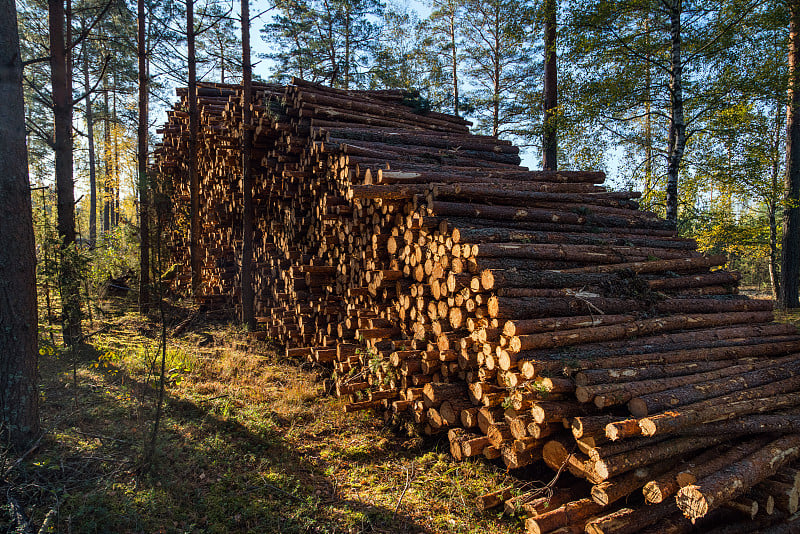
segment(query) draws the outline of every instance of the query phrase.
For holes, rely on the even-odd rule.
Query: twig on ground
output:
[[[15,468],[20,464],[31,454],[39,447],[39,445],[45,434],[46,433],[42,433],[33,445],[24,453],[12,464],[4,471],[2,475],[2,479],[5,479],[11,472]]]
[[[393,519],[395,518],[398,512],[401,505],[403,499],[409,488],[411,483],[415,477],[414,468],[415,466],[413,462],[409,468],[403,468],[406,473],[406,480],[404,488],[399,498],[395,509],[393,515]]]

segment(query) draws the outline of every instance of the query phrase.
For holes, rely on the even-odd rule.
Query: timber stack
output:
[[[428,111],[416,95],[399,90],[343,91],[295,79],[289,86],[254,84],[253,124],[241,124],[242,89],[236,85],[202,84],[199,90],[200,130],[197,154],[188,154],[187,91],[169,115],[154,167],[170,183],[176,199],[172,243],[175,264],[186,266],[175,279],[176,291],[189,294],[187,219],[189,192],[185,162],[195,157],[200,169],[202,284],[194,299],[218,306],[236,306],[241,235],[241,133],[246,127],[254,130],[254,272],[257,311],[264,335],[286,345],[286,353],[332,369],[336,393],[346,398],[345,411],[372,409],[391,422],[404,422],[428,435],[447,435],[454,458],[485,457],[514,470],[551,468],[560,474],[553,488],[517,494],[512,487],[479,497],[478,506],[526,513],[527,532],[789,532],[794,528],[800,487],[800,337],[793,326],[773,322],[772,302],[737,295],[738,274],[723,270],[726,257],[700,255],[694,241],[678,237],[673,225],[638,207],[636,192],[606,190],[602,172],[535,172],[519,166],[518,149],[503,140],[470,134],[465,119]]]

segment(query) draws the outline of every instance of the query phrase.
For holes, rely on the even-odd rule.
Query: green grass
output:
[[[504,533],[521,531],[518,520],[498,520],[496,514],[480,515],[474,506],[475,496],[500,488],[506,473],[481,461],[454,463],[446,452],[446,440],[420,446],[420,440],[398,435],[383,426],[382,420],[365,413],[344,414],[340,400],[323,396],[316,375],[278,357],[264,345],[247,344],[238,328],[211,324],[201,325],[214,339],[214,345],[200,348],[196,343],[205,336],[192,332],[168,342],[166,405],[154,458],[150,465],[142,465],[143,448],[151,433],[159,365],[158,326],[135,314],[106,315],[107,330],[92,338],[92,344],[76,355],[57,351],[56,346],[45,344],[40,358],[42,423],[47,432],[38,449],[8,475],[4,490],[10,490],[37,529],[49,511],[56,510],[53,532],[94,533],[225,533],[229,532],[334,533]],[[0,513],[0,529],[8,531],[11,522],[4,507]]]

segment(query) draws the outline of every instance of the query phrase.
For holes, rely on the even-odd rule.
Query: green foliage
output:
[[[266,55],[278,63],[273,76],[282,82],[293,76],[325,83],[335,87],[346,88],[364,87],[368,82],[368,68],[372,63],[377,40],[381,30],[380,20],[384,7],[380,0],[276,0],[274,5],[278,9],[271,22],[262,29],[262,39],[275,45],[276,52]]]
[[[90,259],[90,279],[95,289],[99,289],[110,277],[118,277],[124,274],[138,270],[138,238],[131,227],[126,225],[117,227],[108,232],[101,234],[95,247],[87,253]]]
[[[541,57],[543,53],[536,37],[540,32],[541,26],[532,3],[527,1],[495,0],[488,1],[470,0],[466,3],[462,25],[464,34],[466,67],[473,88],[469,91],[468,98],[475,111],[478,122],[478,130],[483,134],[496,135],[513,133],[520,121],[532,119],[534,109],[538,110],[533,103],[539,101],[535,91],[531,91],[541,71],[539,61],[531,62],[532,57]]]

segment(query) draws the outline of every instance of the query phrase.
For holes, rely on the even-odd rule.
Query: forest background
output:
[[[557,7],[558,103],[552,120],[558,132],[558,168],[606,170],[613,188],[642,190],[642,207],[666,216],[667,177],[677,176],[677,223],[680,234],[696,238],[704,252],[730,254],[730,267],[742,271],[745,284],[777,295],[780,251],[787,108],[789,9],[782,1],[623,1],[561,2]],[[544,124],[543,95],[545,2],[441,0],[408,4],[370,0],[290,0],[252,5],[252,26],[261,36],[253,40],[255,79],[284,82],[294,76],[344,89],[402,87],[420,92],[422,106],[471,118],[476,132],[510,139],[525,149],[524,164],[539,168]],[[114,0],[109,4],[92,0],[71,5],[70,28],[75,36],[87,35],[72,50],[77,228],[80,236],[103,252],[108,261],[94,262],[95,280],[137,269],[138,196],[136,131],[139,119],[136,104],[138,84],[135,6]],[[57,225],[52,221],[53,190],[52,109],[49,64],[36,59],[49,55],[47,4],[28,0],[17,2],[25,75],[31,181],[43,191],[33,194],[40,243]],[[156,128],[174,102],[174,87],[187,85],[186,6],[183,2],[145,2],[151,145],[157,141]],[[196,3],[197,80],[239,84],[242,75],[239,6],[215,0]],[[685,145],[675,167],[670,135],[677,100],[672,85],[679,70]],[[673,55],[676,28],[681,47],[678,61]]]
[[[798,307],[800,251],[800,90],[800,0],[588,0],[583,2],[487,0],[429,0],[407,4],[374,0],[279,0],[254,2],[242,28],[239,5],[218,0],[0,0],[0,66],[0,94],[0,233],[4,246],[0,253],[0,435],[22,452],[13,469],[42,439],[36,405],[40,398],[37,355],[58,355],[57,363],[70,365],[72,390],[79,391],[79,346],[95,335],[93,313],[103,313],[100,301],[111,290],[130,285],[139,296],[141,330],[160,338],[156,353],[146,349],[146,381],[156,377],[151,429],[143,430],[143,459],[153,454],[166,383],[180,366],[168,367],[164,289],[171,270],[162,231],[172,223],[168,193],[147,165],[168,108],[196,119],[196,111],[177,109],[175,89],[203,82],[240,83],[249,79],[249,27],[258,35],[254,45],[257,81],[287,83],[293,76],[343,89],[405,88],[415,95],[407,101],[419,111],[436,110],[468,118],[476,133],[501,137],[525,148],[524,164],[536,168],[607,171],[612,188],[642,190],[641,206],[674,222],[681,235],[696,239],[702,252],[728,254],[728,268],[742,272],[744,287],[771,294],[785,306]],[[17,91],[24,94],[24,128],[21,93],[16,109],[5,108]],[[108,350],[93,363],[104,368],[114,353]],[[36,279],[21,279],[36,264]],[[160,321],[160,334],[147,330]]]

